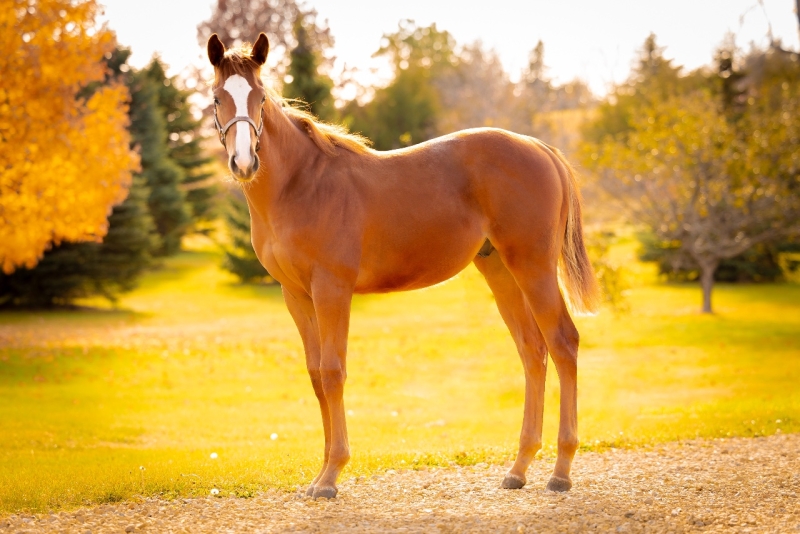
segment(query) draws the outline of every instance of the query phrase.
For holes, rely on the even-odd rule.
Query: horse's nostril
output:
[[[252,167],[253,163],[254,153],[250,150],[245,152],[241,152],[237,150],[234,156],[234,161],[239,169],[246,170]]]
[[[234,178],[239,181],[250,181],[258,170],[260,166],[259,157],[251,152],[251,158],[246,166],[242,166],[240,160],[237,164],[237,158],[235,154],[229,157],[229,168]]]

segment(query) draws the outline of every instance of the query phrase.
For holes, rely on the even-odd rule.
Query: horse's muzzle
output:
[[[237,181],[244,182],[248,182],[252,180],[259,168],[260,162],[257,154],[253,154],[248,168],[243,169],[238,166],[234,155],[230,156],[229,161],[229,168],[233,176]]]

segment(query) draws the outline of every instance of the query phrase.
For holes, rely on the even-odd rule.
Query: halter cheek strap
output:
[[[225,145],[226,134],[232,125],[238,122],[247,122],[253,129],[257,137],[257,141],[255,150],[258,151],[260,147],[260,137],[263,129],[264,119],[264,115],[263,106],[260,111],[261,124],[257,126],[255,122],[248,116],[238,116],[234,117],[227,122],[224,127],[220,125],[217,114],[217,107],[215,104],[214,109],[214,115],[215,125],[218,131],[220,141],[224,147]]]

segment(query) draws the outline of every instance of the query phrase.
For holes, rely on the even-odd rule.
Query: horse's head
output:
[[[215,123],[221,141],[227,150],[229,167],[235,179],[244,183],[252,180],[259,167],[258,153],[264,121],[263,106],[266,100],[266,91],[260,79],[260,68],[265,63],[269,49],[269,43],[265,34],[261,33],[249,53],[239,51],[226,55],[225,47],[215,33],[210,37],[207,47],[209,59],[215,70],[215,78],[213,86]]]

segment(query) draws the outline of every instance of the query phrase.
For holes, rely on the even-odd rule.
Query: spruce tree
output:
[[[219,194],[219,188],[214,173],[209,171],[209,165],[213,160],[201,146],[204,140],[200,134],[201,122],[192,115],[191,107],[188,100],[193,92],[176,86],[176,77],[167,77],[164,65],[155,57],[143,71],[158,90],[157,97],[162,116],[166,119],[166,129],[168,137],[167,148],[168,157],[182,169],[184,177],[180,187],[184,192],[193,230],[198,231],[204,223],[209,223],[215,216],[216,198]]]
[[[131,125],[131,134],[140,151],[141,163],[141,175],[150,191],[148,206],[161,240],[160,247],[154,252],[158,255],[169,255],[179,251],[181,238],[187,230],[190,222],[189,211],[186,205],[185,193],[179,188],[184,179],[183,169],[169,158],[166,119],[159,104],[159,86],[144,70],[132,74],[130,78],[131,103],[130,107]]]
[[[102,243],[97,245],[97,266],[91,278],[93,292],[101,295],[113,301],[115,293],[132,290],[138,278],[152,262],[151,251],[158,249],[159,237],[155,230],[155,225],[148,209],[147,202],[150,192],[141,176],[135,176],[128,196],[124,202],[114,208],[109,220],[109,230]]]
[[[311,40],[303,18],[299,16],[294,25],[294,31],[297,44],[290,53],[290,64],[288,73],[292,78],[290,82],[284,86],[283,93],[285,97],[299,100],[307,104],[310,111],[321,119],[329,121],[334,120],[335,110],[331,93],[333,82],[328,76],[323,75],[318,72],[321,51],[315,49]]]

